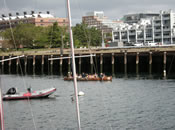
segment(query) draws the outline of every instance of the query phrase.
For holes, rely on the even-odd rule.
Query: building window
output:
[[[40,22],[45,22],[42,20],[40,20]]]

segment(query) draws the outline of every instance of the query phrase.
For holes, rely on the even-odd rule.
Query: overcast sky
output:
[[[158,12],[161,10],[168,10],[172,9],[174,11],[175,0],[70,0],[71,6],[72,19],[73,23],[74,24],[81,21],[82,16],[86,14],[87,12],[92,11],[104,11],[105,16],[106,16],[110,19],[120,19],[123,15],[131,13],[150,12]],[[15,12],[19,12],[21,15],[24,11],[31,12],[29,11],[33,10],[36,12],[43,12],[50,11],[54,16],[59,17],[66,17],[66,0],[0,0],[0,15],[3,14],[8,14],[10,11],[14,16]]]

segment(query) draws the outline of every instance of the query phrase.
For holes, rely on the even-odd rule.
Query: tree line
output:
[[[20,24],[15,27],[11,29],[10,28],[0,32],[1,37],[6,41],[2,44],[6,44],[6,46],[11,46],[11,48],[22,48],[20,47],[29,48],[52,48],[61,47],[68,48],[70,45],[69,34],[68,27],[62,27],[57,25],[59,24],[55,23],[51,26],[45,27],[40,26],[36,26],[32,24]],[[101,44],[101,31],[96,29],[97,28],[93,27],[90,28],[86,25],[82,23],[78,24],[75,25],[77,26],[72,27],[74,40],[74,44],[75,48],[83,47],[96,46],[100,46]]]

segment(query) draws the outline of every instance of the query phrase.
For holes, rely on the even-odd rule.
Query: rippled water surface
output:
[[[113,82],[78,82],[78,88],[86,94],[80,98],[79,96],[80,107],[81,125],[83,130],[175,130],[175,79],[154,79],[130,77],[131,78],[113,78]],[[64,81],[62,77],[56,76],[26,76],[22,77],[17,75],[1,75],[1,85],[5,93],[10,87],[17,87],[19,91],[25,91],[27,86],[32,86],[33,90],[43,89],[51,87],[57,88],[57,90],[51,98],[34,100],[4,101],[4,106],[5,126],[6,130],[35,130],[35,126],[37,130],[72,130],[77,129],[77,123],[75,105],[75,101],[72,101],[72,96],[74,92],[73,83],[71,82]]]

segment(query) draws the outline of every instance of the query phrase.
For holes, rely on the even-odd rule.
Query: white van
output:
[[[158,44],[159,43],[151,42],[146,42],[145,45],[150,46],[157,46]]]
[[[143,43],[135,43],[134,46],[143,46]]]

